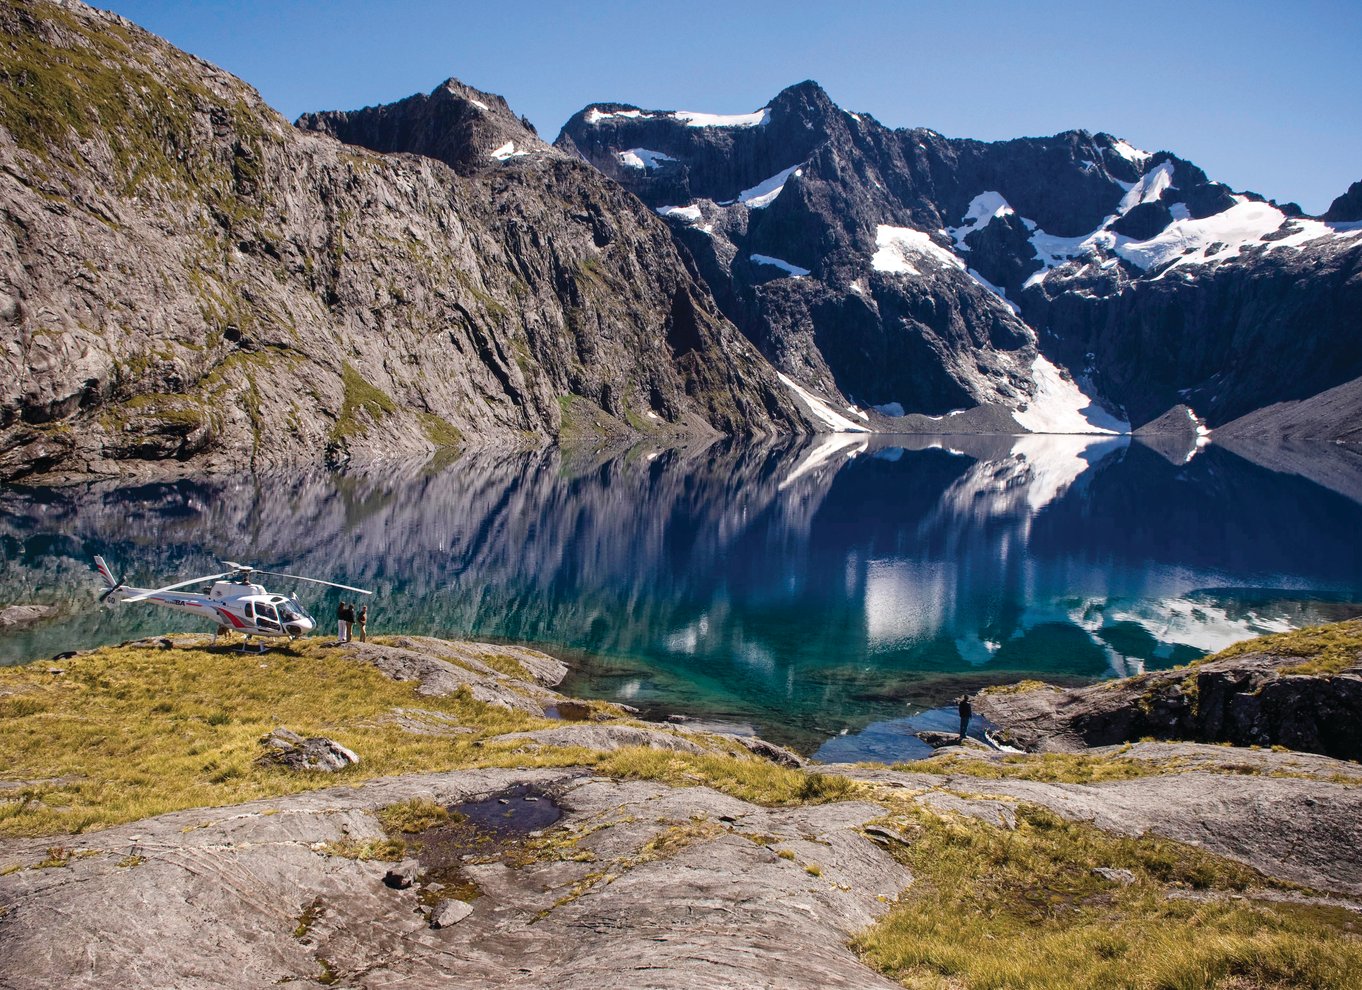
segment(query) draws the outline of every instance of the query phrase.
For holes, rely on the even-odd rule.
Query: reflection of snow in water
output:
[[[1217,652],[1235,643],[1263,634],[1288,631],[1300,624],[1280,615],[1265,615],[1263,609],[1250,609],[1239,616],[1231,615],[1228,607],[1212,603],[1201,596],[1188,598],[1167,596],[1158,598],[1132,600],[1097,597],[1031,604],[1024,611],[1011,638],[1017,638],[1028,630],[1044,624],[1070,624],[1085,631],[1092,643],[1106,655],[1113,676],[1122,677],[1144,673],[1149,659],[1170,660],[1176,647],[1189,647],[1208,653]],[[1153,657],[1134,656],[1119,652],[1102,633],[1124,623],[1136,624],[1154,639]],[[970,663],[978,662],[961,647],[961,654]]]
[[[958,636],[955,641],[956,648],[964,661],[975,667],[983,666],[991,661],[1002,644],[990,639],[985,639],[977,634]]]
[[[1015,521],[1018,535],[1023,542],[1027,541],[1034,515],[1063,494],[1088,470],[1111,452],[1128,443],[1126,438],[1035,434],[1017,437],[1006,456],[979,459],[938,498],[936,510],[922,522],[921,529],[927,530],[949,525],[957,529],[965,521],[981,523],[991,519],[1007,518]]]
[[[853,458],[867,449],[869,443],[864,434],[840,432],[823,435],[818,442],[780,484],[778,490],[783,491],[800,478],[826,463],[843,450],[847,459]]]
[[[1232,617],[1225,608],[1202,601],[1166,598],[1137,603],[1122,610],[1111,612],[1108,619],[1113,622],[1133,622],[1143,627],[1160,643],[1180,644],[1211,652],[1216,652],[1245,639],[1268,633],[1289,631],[1294,625],[1280,617],[1265,616],[1256,610],[1248,611],[1243,618]]]

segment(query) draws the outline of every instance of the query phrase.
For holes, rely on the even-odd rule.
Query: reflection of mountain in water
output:
[[[1362,506],[1300,478],[1268,471],[1212,446],[1182,465],[1122,439],[1054,436],[867,438],[814,438],[782,447],[725,443],[693,450],[635,450],[619,456],[571,460],[557,451],[469,454],[442,469],[366,478],[309,474],[136,486],[4,491],[0,496],[0,601],[92,601],[97,591],[88,556],[101,551],[139,583],[214,571],[217,555],[373,587],[376,628],[528,640],[566,651],[580,662],[574,690],[634,698],[635,705],[712,711],[823,734],[902,710],[904,701],[933,704],[961,686],[1012,676],[1100,676],[1177,662],[1253,633],[1339,613],[1322,592],[1353,598],[1362,586],[1358,549]],[[60,622],[0,640],[0,656],[24,658],[176,627],[175,617],[149,609],[80,610]],[[324,617],[336,602],[305,594]],[[1235,586],[1294,590],[1240,593]]]

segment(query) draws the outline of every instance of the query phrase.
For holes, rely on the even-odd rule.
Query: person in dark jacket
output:
[[[344,642],[348,642],[352,641],[353,631],[353,626],[355,619],[355,610],[353,604],[347,602],[343,604],[344,615],[342,616],[344,628]]]
[[[960,738],[962,742],[965,739],[968,731],[968,726],[972,716],[972,703],[969,695],[965,694],[960,697],[958,704],[958,710],[960,718]]]
[[[342,600],[338,606],[337,610],[338,632],[337,645],[341,645],[346,641],[348,629],[345,621],[347,604]]]
[[[359,630],[359,639],[361,643],[367,642],[367,629],[368,607],[365,605],[360,608],[357,619]]]

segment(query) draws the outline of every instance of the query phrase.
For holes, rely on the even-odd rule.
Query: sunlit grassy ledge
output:
[[[1362,968],[1358,915],[1341,891],[1300,883],[1162,835],[1113,833],[1065,814],[1076,787],[1096,801],[1113,788],[1146,786],[1194,774],[1252,798],[1254,787],[1299,788],[1312,804],[1357,806],[1359,788],[1340,762],[1312,756],[1282,777],[1269,750],[1236,759],[1223,747],[1129,748],[1074,757],[942,758],[897,768],[839,766],[822,772],[778,766],[728,739],[638,722],[613,705],[580,703],[581,731],[636,729],[650,745],[556,745],[525,734],[566,727],[538,713],[556,699],[533,651],[397,637],[343,649],[315,639],[259,656],[208,648],[206,637],[176,637],[173,649],[131,644],[0,673],[0,930],[18,960],[30,949],[40,959],[68,938],[31,920],[52,897],[138,896],[144,881],[170,890],[168,912],[191,910],[175,891],[183,859],[230,897],[247,880],[252,856],[310,857],[315,873],[292,878],[275,938],[304,960],[273,962],[280,979],[357,982],[366,965],[360,921],[350,918],[345,953],[324,935],[339,913],[401,896],[380,884],[386,862],[421,855],[421,831],[448,820],[438,797],[453,779],[476,794],[483,781],[556,780],[596,794],[595,803],[502,859],[526,880],[422,884],[401,917],[433,911],[448,898],[471,900],[477,919],[524,917],[514,937],[580,940],[598,901],[611,918],[609,941],[646,936],[658,919],[627,920],[674,885],[689,891],[699,868],[715,874],[667,925],[709,940],[683,959],[767,951],[841,953],[865,963],[863,987],[892,980],[914,988],[1349,988]],[[712,911],[713,883],[739,882],[757,864],[833,936],[829,946],[755,943],[721,927],[756,910],[750,891],[696,930],[694,911]],[[335,740],[360,754],[361,763],[336,774],[298,773],[257,764],[260,737],[279,725]],[[445,695],[411,661],[433,656],[470,679]],[[261,933],[219,930],[216,940],[242,938],[255,954],[268,954]],[[138,928],[111,923],[100,939],[139,939]],[[372,917],[375,954],[389,934],[382,911]],[[902,869],[902,887],[883,891],[890,859]],[[183,963],[212,971],[214,947],[194,941],[208,956]],[[629,902],[632,877],[644,875],[645,902]]]
[[[256,655],[208,645],[208,637],[180,636],[168,650],[150,644],[102,648],[61,661],[0,670],[0,835],[73,834],[186,808],[213,807],[393,775],[500,766],[589,766],[617,776],[667,779],[689,775],[735,795],[776,803],[808,799],[823,779],[753,759],[734,741],[635,722],[614,705],[585,702],[580,706],[593,721],[646,728],[650,734],[672,734],[703,752],[674,752],[646,746],[625,746],[606,751],[501,738],[510,734],[561,728],[565,722],[537,714],[560,697],[537,683],[518,657],[549,657],[527,650],[399,637],[377,637],[372,644],[338,647],[318,637]],[[336,774],[302,773],[257,764],[262,736],[281,725],[305,736],[329,737],[360,755],[360,763]],[[384,661],[381,650],[402,645],[434,650],[439,659],[496,688],[473,684],[446,694],[430,693],[419,680],[396,680],[362,657]],[[844,780],[832,780],[833,797],[850,789]]]

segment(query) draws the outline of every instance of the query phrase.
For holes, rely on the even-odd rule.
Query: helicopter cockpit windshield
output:
[[[299,602],[293,600],[279,603],[278,608],[279,614],[283,622],[294,621],[311,618]]]

